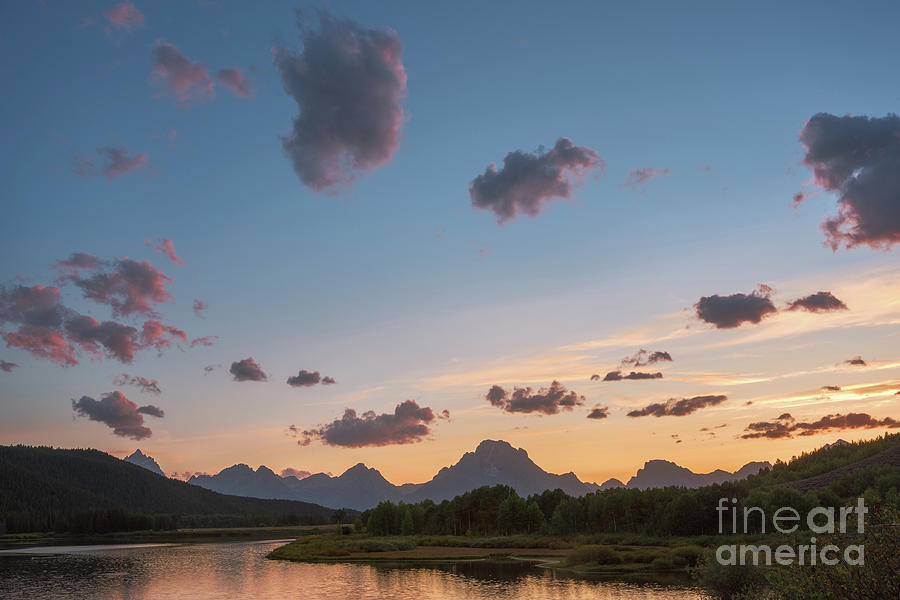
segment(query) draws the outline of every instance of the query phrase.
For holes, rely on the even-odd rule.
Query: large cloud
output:
[[[657,417],[670,416],[685,416],[704,408],[717,405],[727,400],[727,396],[721,395],[705,395],[688,398],[675,399],[673,398],[663,403],[653,403],[641,409],[631,411],[627,413],[627,417],[636,417],[653,416]]]
[[[804,310],[810,312],[825,312],[841,310],[848,310],[846,304],[837,298],[830,292],[821,291],[811,295],[791,301],[788,305],[787,310],[791,311]]]
[[[138,314],[155,315],[153,308],[156,304],[172,301],[172,296],[166,287],[173,279],[146,261],[136,261],[127,257],[110,261],[100,261],[95,259],[94,268],[77,269],[61,276],[61,279],[73,282],[83,293],[86,299],[111,306],[115,316]],[[57,265],[63,266],[64,262]]]
[[[164,411],[153,405],[139,406],[119,392],[115,391],[103,395],[99,401],[87,396],[77,400],[72,400],[72,407],[76,415],[86,417],[93,421],[101,422],[112,428],[115,435],[140,440],[150,437],[152,432],[144,423],[143,414],[160,418],[164,417]]]
[[[839,194],[839,215],[827,219],[822,225],[829,245],[835,250],[842,246],[849,248],[861,245],[868,245],[873,248],[888,249],[900,241],[900,118],[895,113],[879,118],[863,116],[837,116],[819,112],[809,120],[801,131],[799,139],[808,148],[803,163],[814,171],[816,185]]]
[[[187,337],[184,331],[155,319],[145,320],[140,328],[111,320],[101,321],[64,306],[59,287],[39,285],[32,286],[16,285],[10,287],[0,286],[0,335],[9,347],[20,347],[38,358],[66,365],[78,364],[78,353],[85,352],[95,358],[107,356],[126,363],[131,362],[137,351],[152,348],[161,351],[171,346],[173,342],[186,342]],[[114,316],[129,316],[137,314],[155,315],[153,307],[172,298],[165,285],[172,280],[147,262],[138,262],[127,258],[104,262],[87,253],[76,253],[54,265],[59,274],[57,281],[74,283],[88,300],[111,306]]]
[[[770,297],[772,290],[768,286],[760,285],[757,290],[749,294],[739,293],[726,296],[715,295],[702,297],[694,306],[697,316],[703,321],[713,324],[716,328],[725,329],[738,327],[743,323],[759,323],[764,317],[777,311]]]
[[[152,53],[153,66],[152,75],[162,86],[164,94],[173,96],[183,105],[195,101],[201,102],[215,97],[214,83],[210,76],[207,65],[199,62],[193,62],[181,53],[177,47],[163,40],[157,40]]]
[[[296,376],[290,376],[287,380],[287,384],[293,387],[308,387],[320,384],[326,385],[335,384],[336,382],[331,376],[321,376],[318,370],[312,372],[301,369]]]
[[[437,417],[430,407],[420,407],[414,400],[407,400],[397,405],[393,413],[386,413],[378,415],[372,411],[368,411],[359,416],[354,409],[346,409],[341,418],[321,427],[300,432],[294,426],[290,430],[303,437],[297,443],[306,446],[313,440],[318,440],[327,445],[357,448],[368,446],[381,446],[416,443],[423,440],[430,432],[430,425]]]
[[[784,413],[774,420],[767,422],[756,422],[749,424],[741,438],[745,439],[764,438],[774,439],[791,438],[796,435],[803,436],[810,436],[826,432],[853,429],[900,428],[900,422],[890,417],[879,419],[865,413],[831,414],[811,422],[798,422],[788,413]]]
[[[300,113],[294,120],[292,132],[282,138],[283,147],[301,181],[317,192],[352,181],[357,172],[374,169],[388,163],[399,146],[404,115],[401,103],[405,95],[407,78],[402,61],[402,44],[396,33],[385,29],[366,29],[351,20],[336,18],[324,11],[317,11],[319,28],[301,24],[302,51],[298,54],[283,48],[276,48],[274,59],[285,90],[298,104]]]
[[[149,379],[142,376],[130,375],[127,373],[122,373],[114,377],[113,383],[118,386],[132,385],[138,387],[141,392],[147,392],[159,395],[161,390],[156,379]]]
[[[562,384],[554,380],[548,388],[541,388],[535,393],[531,387],[520,388],[516,387],[511,394],[498,385],[492,386],[484,398],[491,404],[509,413],[538,413],[550,415],[556,414],[563,410],[571,411],[575,406],[580,406],[584,404],[585,398],[568,389]]]
[[[267,381],[267,376],[260,366],[252,357],[248,357],[239,361],[233,362],[229,370],[235,381]]]
[[[499,223],[504,223],[522,213],[532,218],[539,215],[544,204],[558,198],[569,198],[577,179],[596,168],[602,170],[606,167],[603,159],[594,151],[586,147],[576,146],[567,138],[560,138],[549,152],[540,147],[536,153],[528,153],[518,150],[508,153],[504,159],[502,168],[498,170],[495,164],[491,163],[483,174],[478,176],[470,183],[469,190],[471,201],[474,207],[493,211]]]

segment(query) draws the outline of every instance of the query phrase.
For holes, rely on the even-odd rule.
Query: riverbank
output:
[[[525,561],[540,566],[588,574],[625,574],[651,572],[684,572],[695,564],[704,551],[704,546],[682,538],[673,538],[666,540],[648,540],[641,544],[584,544],[582,540],[533,536],[517,536],[484,538],[455,536],[428,537],[424,536],[402,536],[378,537],[361,534],[343,535],[327,534],[304,536],[274,550],[267,557],[271,559],[304,562],[418,563],[440,563]]]

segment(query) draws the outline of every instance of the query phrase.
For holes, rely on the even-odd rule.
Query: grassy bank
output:
[[[683,538],[654,538],[631,536],[605,540],[599,538],[539,536],[524,535],[487,537],[441,536],[382,536],[325,534],[304,536],[271,552],[268,557],[272,559],[308,562],[413,562],[529,561],[540,565],[586,573],[629,573],[665,571],[684,571],[695,564],[711,540]]]

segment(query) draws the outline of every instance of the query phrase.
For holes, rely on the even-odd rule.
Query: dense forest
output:
[[[711,535],[719,533],[719,513],[715,510],[720,498],[736,498],[739,515],[744,507],[761,507],[769,519],[779,507],[793,507],[803,516],[815,506],[835,507],[854,504],[857,497],[864,497],[868,506],[883,503],[900,505],[900,467],[871,460],[866,466],[840,471],[827,486],[802,493],[790,484],[891,452],[900,444],[900,433],[866,441],[823,449],[796,457],[787,463],[779,461],[773,467],[745,480],[691,489],[675,487],[642,490],[619,488],[573,497],[558,489],[522,498],[509,486],[482,487],[440,503],[429,501],[411,504],[384,502],[360,515],[355,525],[373,535],[503,535],[524,533],[558,535],[609,533],[629,533],[649,535]],[[758,517],[749,521],[748,533],[760,532],[762,520]],[[731,533],[729,517],[724,533]],[[772,531],[771,521],[766,523],[766,532]],[[738,533],[744,533],[742,516]]]
[[[321,524],[331,522],[333,510],[315,504],[286,500],[270,500],[224,495],[179,481],[163,477],[97,450],[69,450],[46,447],[0,446],[0,532],[51,532],[80,534],[190,527],[223,527]]]

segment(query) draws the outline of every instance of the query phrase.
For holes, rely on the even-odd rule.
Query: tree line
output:
[[[509,486],[482,487],[439,503],[428,500],[411,504],[386,501],[360,515],[356,521],[356,528],[377,536],[398,535],[457,535],[478,536],[532,534],[564,536],[578,534],[621,533],[660,536],[714,535],[720,533],[720,513],[716,511],[720,498],[737,499],[736,509],[741,516],[738,533],[758,533],[764,525],[760,516],[750,520],[744,532],[743,507],[761,507],[766,518],[765,531],[772,532],[771,518],[779,507],[792,507],[802,516],[816,506],[833,507],[855,505],[856,497],[863,497],[868,505],[883,503],[900,506],[900,469],[887,464],[855,469],[839,475],[826,487],[804,493],[783,484],[833,470],[900,442],[900,436],[893,435],[866,442],[805,454],[786,463],[778,462],[773,467],[742,481],[711,485],[695,489],[672,487],[641,490],[616,487],[575,498],[558,489],[521,497]],[[732,533],[730,516],[723,524],[723,533]]]

